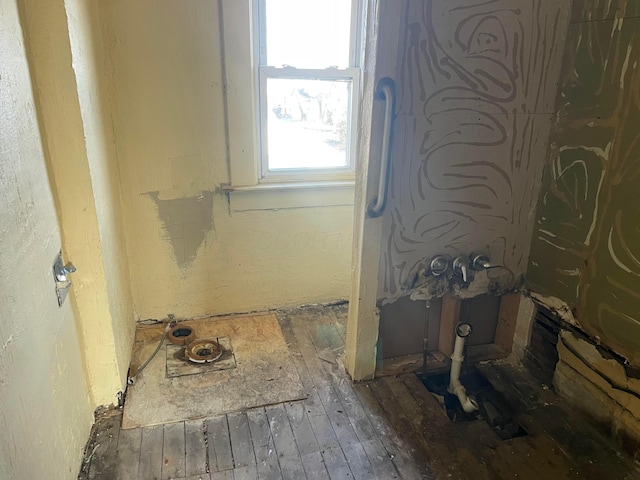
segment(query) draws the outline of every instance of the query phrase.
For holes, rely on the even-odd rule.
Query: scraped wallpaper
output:
[[[640,0],[576,0],[572,12],[557,108],[558,118],[551,133],[551,143],[537,217],[527,278],[531,289],[558,297],[573,306],[575,317],[586,331],[636,364],[640,364],[640,65]]]
[[[433,255],[441,253],[453,255],[477,252],[490,253],[493,261],[510,268],[515,283],[526,270],[536,204],[552,120],[570,7],[569,0],[405,0],[403,4],[403,37],[400,42],[396,80],[397,102],[389,202],[384,219],[379,298],[391,300],[410,292],[418,273]]]

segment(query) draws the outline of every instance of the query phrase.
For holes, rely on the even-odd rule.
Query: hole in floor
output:
[[[461,383],[465,386],[467,393],[475,398],[480,408],[477,412],[468,413],[463,410],[457,397],[447,391],[449,380],[449,372],[426,374],[418,373],[417,375],[421,382],[434,397],[445,411],[450,420],[454,422],[464,422],[480,420],[485,421],[497,434],[503,440],[524,436],[528,434],[524,428],[514,419],[515,412],[508,402],[476,368],[465,368],[460,376]]]
[[[192,334],[192,329],[188,328],[178,328],[171,333],[175,337],[187,337]]]

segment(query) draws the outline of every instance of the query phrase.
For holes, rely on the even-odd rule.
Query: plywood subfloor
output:
[[[346,479],[411,480],[424,479],[481,480],[640,479],[639,467],[557,396],[522,368],[497,364],[481,366],[483,371],[515,409],[518,420],[530,432],[527,436],[501,442],[485,422],[450,423],[436,401],[422,386],[415,376],[408,374],[377,379],[373,382],[353,385],[343,372],[336,358],[344,348],[346,306],[314,307],[278,312],[278,318],[308,399],[163,426],[120,430],[120,412],[116,411],[98,421],[88,445],[81,480],[166,478],[215,480],[264,479]]]
[[[269,314],[214,318],[186,321],[181,324],[194,328],[199,339],[215,339],[219,337],[228,337],[232,345],[236,368],[218,371],[214,368],[210,372],[178,377],[167,377],[166,351],[161,350],[128,390],[123,414],[122,427],[126,429],[196,419],[304,398],[304,391],[290,353],[275,315]],[[136,331],[132,365],[139,365],[152,353],[162,335],[163,325],[141,326]]]

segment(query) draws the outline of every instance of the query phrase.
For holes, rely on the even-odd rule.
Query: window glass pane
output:
[[[332,66],[343,68],[349,67],[351,8],[351,0],[264,0],[266,5],[266,37],[267,65],[279,67],[289,65],[298,68],[315,68],[322,69]]]
[[[347,147],[349,112],[350,81],[267,78],[267,109],[266,116],[267,124],[268,170],[289,169],[348,167]]]

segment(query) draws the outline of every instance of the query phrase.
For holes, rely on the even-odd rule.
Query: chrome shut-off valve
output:
[[[443,255],[438,255],[433,257],[429,265],[429,272],[435,276],[439,276],[445,273],[449,269],[450,263],[450,257]]]
[[[452,265],[454,272],[459,273],[461,276],[464,283],[468,283],[469,277],[470,264],[468,256],[459,256],[454,259]]]
[[[490,261],[489,257],[483,254],[477,254],[479,255],[474,255],[471,264],[471,268],[476,271],[485,270],[491,267]]]

